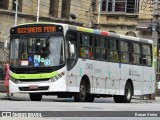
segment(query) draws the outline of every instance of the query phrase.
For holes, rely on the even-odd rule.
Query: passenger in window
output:
[[[49,47],[49,43],[47,43],[45,47],[42,48],[41,53],[41,58],[45,58],[48,57],[51,52],[50,53]]]
[[[134,63],[134,57],[132,53],[131,56],[131,63]]]
[[[139,64],[143,64],[142,61],[143,63],[143,58],[141,57],[139,57]]]
[[[144,61],[142,61],[144,65],[147,65],[147,60],[145,55],[143,55],[142,60]]]
[[[92,47],[90,47],[89,50],[89,58],[92,59],[93,57]]]
[[[114,52],[113,56],[113,60],[117,62],[118,62],[118,52]]]
[[[33,51],[37,54],[40,54],[41,50],[41,46],[40,39],[37,39],[35,44],[32,44],[31,51]]]
[[[106,60],[108,59],[107,53],[107,50],[105,50],[103,54],[104,58],[103,56],[104,60]]]
[[[127,62],[125,61],[125,57],[124,53],[121,53],[121,62]]]
[[[82,47],[80,49],[80,56],[84,58],[85,57],[86,57],[85,49],[86,48]]]

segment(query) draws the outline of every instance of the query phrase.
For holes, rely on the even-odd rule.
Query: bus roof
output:
[[[103,31],[96,29],[98,30],[89,28],[81,27],[77,26],[69,25],[69,29],[73,30],[77,30],[78,31],[92,33],[101,35],[115,37],[115,38],[128,39],[133,41],[137,41],[146,43],[153,44],[153,41],[149,39],[140,38],[136,37],[129,36],[118,34],[105,31]]]
[[[100,35],[107,36],[116,37],[114,38],[128,39],[133,41],[137,41],[146,43],[153,44],[153,40],[149,39],[147,39],[135,37],[123,35],[109,32],[107,31],[100,31],[102,30],[88,28],[82,27],[71,25],[66,24],[62,23],[47,22],[41,22],[37,23],[30,23],[20,24],[16,26],[14,26],[14,27],[26,25],[39,24],[53,24],[57,25],[68,26],[69,29],[74,30],[80,31],[83,32],[98,34]]]

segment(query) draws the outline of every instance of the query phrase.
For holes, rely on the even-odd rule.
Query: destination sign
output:
[[[49,32],[56,32],[56,27],[54,26],[45,26],[41,27],[26,27],[18,28],[17,31],[18,34],[23,34],[32,33],[36,33]]]
[[[16,27],[11,29],[11,34],[26,34],[41,33],[49,33],[58,32],[62,32],[63,31],[61,26],[46,25],[41,25],[43,26],[22,26]]]

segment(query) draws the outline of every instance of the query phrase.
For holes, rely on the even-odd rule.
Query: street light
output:
[[[38,0],[37,11],[37,24],[39,21],[39,16],[40,4],[40,0]]]

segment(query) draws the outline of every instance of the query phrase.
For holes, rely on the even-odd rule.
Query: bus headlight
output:
[[[53,82],[57,81],[59,79],[66,74],[63,72],[57,75],[52,78],[50,78],[50,81]]]
[[[16,78],[10,77],[10,79],[12,82],[18,84],[16,83],[20,83],[20,81],[15,79]]]

